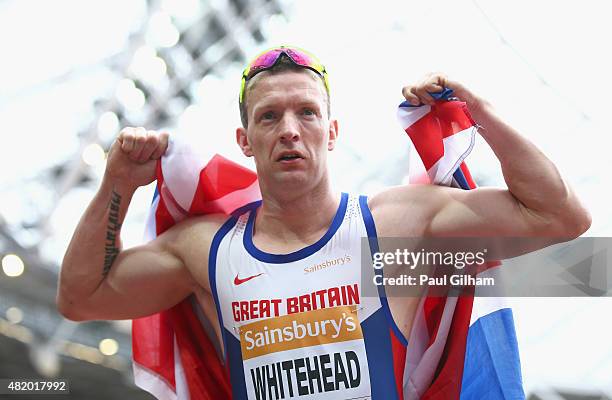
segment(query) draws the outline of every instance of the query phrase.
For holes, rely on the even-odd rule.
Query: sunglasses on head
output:
[[[243,100],[247,82],[259,73],[271,68],[278,62],[282,55],[286,56],[295,64],[310,69],[322,77],[327,91],[329,94],[329,86],[327,72],[325,68],[315,56],[306,51],[295,47],[282,46],[270,49],[263,52],[253,59],[253,60],[243,71],[239,100],[241,104]]]

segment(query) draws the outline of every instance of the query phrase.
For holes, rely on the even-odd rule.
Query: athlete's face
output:
[[[329,119],[327,114],[326,91],[321,81],[310,73],[305,71],[289,71],[273,74],[263,72],[249,91],[247,100],[248,118],[248,129],[237,128],[237,141],[245,155],[254,157],[261,185],[281,185],[286,188],[300,186],[305,188],[315,185],[327,176],[327,152],[333,150],[337,134],[337,121]]]

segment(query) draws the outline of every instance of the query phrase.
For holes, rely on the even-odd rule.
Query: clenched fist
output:
[[[460,83],[449,79],[444,74],[438,73],[429,73],[421,81],[414,84],[403,87],[402,92],[403,96],[413,105],[425,104],[432,105],[434,100],[430,93],[436,93],[440,92],[445,88],[453,89],[453,95],[466,102],[470,108],[477,106],[481,100]]]
[[[106,169],[106,173],[110,178],[121,181],[125,185],[135,188],[149,184],[155,179],[155,170],[156,162],[165,152],[168,146],[168,140],[169,134],[165,132],[148,131],[144,128],[140,127],[137,128],[129,127],[122,129],[117,138],[110,148]]]

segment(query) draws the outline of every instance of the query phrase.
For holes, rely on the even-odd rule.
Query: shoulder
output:
[[[261,201],[257,201],[245,205],[237,209],[229,215],[220,213],[191,217],[173,226],[168,232],[173,231],[174,239],[185,239],[187,242],[196,237],[212,243],[213,238],[222,227],[227,226],[231,227],[236,222],[240,216],[249,212],[258,207]]]
[[[166,231],[162,236],[167,236],[168,240],[177,244],[188,243],[194,241],[203,242],[211,242],[214,236],[225,223],[232,219],[232,215],[220,214],[209,214],[206,215],[191,217],[178,223]]]
[[[416,184],[391,187],[375,195],[368,199],[368,206],[372,214],[379,236],[392,236],[421,235],[425,232],[438,210],[442,207],[450,189],[434,185],[427,185]]]
[[[183,259],[192,254],[197,254],[201,257],[205,257],[208,253],[210,246],[215,235],[219,230],[232,217],[225,214],[207,214],[209,215],[197,216],[188,218],[176,224],[160,235],[156,240],[164,248],[169,252]]]
[[[203,288],[208,288],[208,261],[213,240],[216,234],[224,224],[233,217],[223,214],[210,214],[202,216],[191,217],[175,225],[159,236],[160,244],[166,252],[172,254],[182,261],[195,279]]]
[[[368,203],[371,209],[393,205],[404,204],[406,200],[417,201],[432,201],[444,194],[454,189],[448,187],[428,184],[409,184],[390,187],[369,198]]]

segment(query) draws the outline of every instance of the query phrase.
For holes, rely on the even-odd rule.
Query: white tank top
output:
[[[365,196],[357,197],[343,193],[338,210],[327,232],[318,242],[297,251],[282,255],[263,252],[253,245],[253,228],[259,201],[242,208],[227,221],[214,238],[209,262],[211,286],[222,331],[225,359],[229,372],[234,399],[387,399],[400,398],[398,381],[403,384],[403,364],[396,361],[398,351],[405,355],[406,341],[394,324],[385,297],[362,297],[363,285],[372,285],[373,268],[366,268],[366,274],[362,277],[362,238],[370,237],[366,255],[377,248],[375,228]]]

